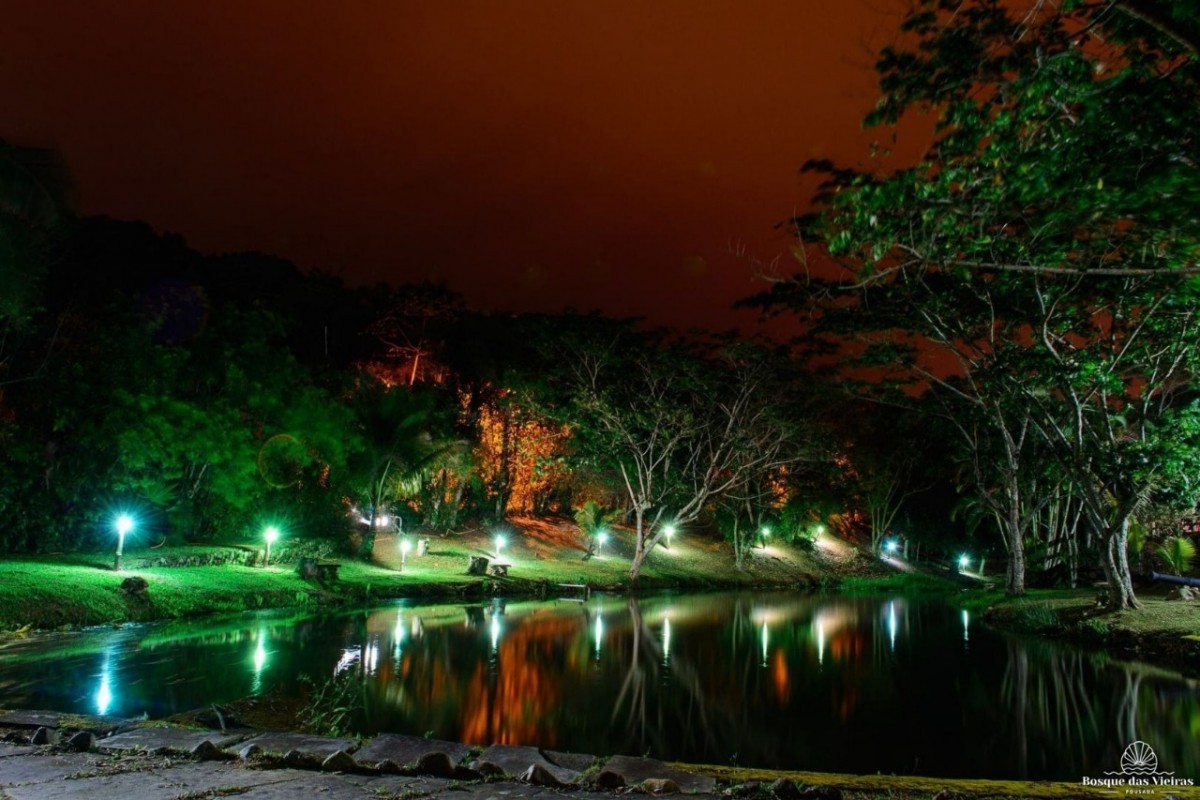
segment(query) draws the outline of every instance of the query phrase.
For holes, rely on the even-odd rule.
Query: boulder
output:
[[[640,784],[640,788],[646,793],[658,795],[671,794],[677,794],[681,792],[679,784],[675,781],[669,778],[648,778]]]
[[[77,752],[89,752],[95,749],[97,740],[95,734],[90,731],[79,731],[69,738],[67,742],[68,747]]]
[[[446,778],[454,777],[455,765],[446,753],[438,751],[422,754],[416,763],[416,768],[419,773]]]
[[[124,579],[120,585],[120,589],[123,593],[132,597],[143,597],[147,593],[149,586],[148,582],[143,578],[139,576],[132,576]]]
[[[467,575],[472,575],[481,576],[486,575],[489,563],[489,559],[482,556],[470,556],[467,571]]]
[[[801,792],[794,782],[787,778],[779,778],[770,785],[770,793],[778,800],[800,800],[801,796]]]
[[[324,759],[320,766],[323,771],[342,772],[353,771],[357,766],[353,757],[344,750],[338,750]]]
[[[568,785],[560,780],[548,770],[544,767],[538,764],[531,764],[525,772],[518,776],[518,780],[536,786],[555,788],[561,788]]]

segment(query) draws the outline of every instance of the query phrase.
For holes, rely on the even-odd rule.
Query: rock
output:
[[[793,781],[787,778],[779,778],[770,785],[770,793],[778,800],[798,800],[801,796],[800,790]]]
[[[263,754],[263,750],[258,744],[250,743],[241,748],[237,756],[244,761],[248,761],[259,757]]]
[[[753,797],[759,793],[761,785],[758,781],[749,781],[749,782],[738,784],[727,789],[722,793],[724,797],[737,798],[746,798]]]
[[[68,739],[67,745],[73,750],[77,752],[89,752],[96,748],[96,736],[90,731],[79,731]]]
[[[209,708],[197,713],[195,718],[197,723],[206,727],[224,731],[237,724],[237,720],[232,710],[225,707],[214,704]]]
[[[321,769],[325,771],[342,772],[353,771],[357,766],[355,761],[351,755],[342,750],[339,750],[325,758],[321,765]]]
[[[1191,587],[1180,585],[1172,588],[1165,597],[1166,600],[1173,601],[1192,601],[1197,599],[1197,591]]]
[[[190,755],[204,761],[222,760],[231,757],[209,740],[204,740],[190,750]]]
[[[657,795],[670,794],[677,794],[681,792],[680,785],[670,778],[648,778],[641,783],[640,787],[644,792]]]
[[[561,781],[557,778],[543,766],[537,764],[533,764],[517,778],[527,784],[544,787],[561,788],[568,785]]]
[[[375,763],[374,768],[377,772],[388,774],[401,774],[402,771],[400,765],[391,760],[385,759]]]
[[[132,576],[124,579],[120,585],[120,590],[124,593],[133,597],[144,597],[148,591],[149,585],[145,579],[139,576]]]
[[[44,745],[53,744],[56,738],[56,734],[49,729],[43,726],[38,728],[32,736],[30,740],[30,744],[37,745]]]
[[[422,755],[417,761],[416,768],[419,773],[431,775],[438,777],[449,778],[454,776],[455,766],[447,754],[439,751],[434,751]]]
[[[500,777],[505,774],[504,769],[492,762],[488,761],[477,761],[471,766],[484,777]]]
[[[285,766],[298,769],[305,769],[310,768],[319,764],[320,760],[313,758],[311,754],[306,753],[298,749],[293,749],[286,752],[282,757],[282,761]]]
[[[625,788],[626,782],[621,774],[608,770],[602,770],[585,781],[588,785],[599,789],[608,790],[615,790]]]
[[[960,800],[960,796],[952,792],[948,789],[944,789],[933,795],[933,800]]]
[[[823,785],[817,785],[807,787],[800,792],[800,797],[806,800],[843,800],[843,794],[841,790],[835,787]]]
[[[487,573],[489,562],[488,558],[480,556],[470,556],[467,571],[467,575],[476,575],[481,576]]]

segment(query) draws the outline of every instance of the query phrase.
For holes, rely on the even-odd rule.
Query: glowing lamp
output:
[[[403,570],[406,563],[407,556],[411,549],[411,541],[406,538],[401,538],[400,543],[400,550],[402,559],[401,564],[401,570]]]
[[[502,549],[506,542],[505,538],[502,534],[497,534],[494,539],[495,545],[495,554],[497,561],[500,558]]]
[[[114,565],[116,570],[120,571],[122,567],[123,546],[125,537],[134,527],[134,519],[128,514],[122,513],[116,518],[115,525],[117,536]]]
[[[964,553],[958,560],[959,568],[964,571],[969,565],[969,557]]]
[[[602,550],[603,546],[606,542],[608,538],[608,534],[603,531],[598,532],[596,537],[597,541],[597,556]]]
[[[273,526],[268,526],[264,531],[264,538],[266,545],[264,563],[264,567],[269,564],[272,544],[279,539],[279,531],[277,527]]]
[[[670,548],[671,540],[676,531],[675,526],[673,525],[668,525],[664,527],[664,531],[666,538],[666,546],[668,549]]]
[[[886,542],[885,547],[886,552],[893,554],[898,551],[898,543],[894,540],[890,540]]]
[[[769,527],[764,526],[761,530],[762,543],[762,547],[765,551],[767,537],[769,537],[771,533]]]

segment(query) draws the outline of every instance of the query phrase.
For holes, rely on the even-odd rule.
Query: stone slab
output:
[[[530,766],[537,765],[546,769],[559,780],[565,783],[576,783],[579,778],[579,772],[553,763],[546,758],[538,748],[508,745],[492,745],[481,754],[475,764],[486,762],[494,764],[502,769],[505,774],[516,777],[526,772]]]
[[[254,744],[261,748],[264,753],[272,755],[281,756],[293,751],[299,751],[302,757],[320,763],[340,749],[350,754],[358,748],[357,739],[322,737],[291,733],[265,733],[244,741],[245,745]]]
[[[627,785],[632,786],[650,778],[670,779],[676,782],[683,793],[711,793],[715,789],[715,778],[688,772],[672,767],[654,759],[626,756],[614,756],[605,763],[604,769],[623,775]]]
[[[37,751],[37,748],[32,746],[11,744],[6,742],[0,742],[0,758],[29,754]]]
[[[24,728],[33,728],[44,727],[54,729],[59,727],[59,723],[62,715],[58,713],[43,711],[10,711],[0,714],[0,726]]]
[[[453,764],[457,764],[470,753],[471,749],[468,745],[433,739],[395,734],[382,734],[356,751],[353,756],[356,763],[365,768],[375,768],[380,762],[389,761],[401,767],[414,765],[425,754],[440,752],[446,754]]]
[[[157,750],[184,753],[189,753],[204,741],[208,741],[220,748],[226,748],[243,740],[254,732],[248,730],[223,734],[218,731],[189,729],[184,728],[150,726],[116,734],[98,742],[99,749],[106,751],[130,751],[153,752]]]
[[[0,771],[0,787],[6,787],[16,784],[40,784],[63,779],[68,776],[93,770],[111,760],[107,757],[86,753],[71,753],[50,756],[18,757],[5,760],[3,767]]]
[[[379,800],[379,796],[367,791],[338,775],[316,774],[309,772],[295,772],[295,779],[256,786],[236,795],[237,800],[297,800],[297,798],[319,798],[319,800]]]
[[[581,773],[589,769],[597,760],[596,756],[579,753],[571,753],[549,750],[542,750],[543,755],[554,764],[577,773]]]
[[[358,775],[348,774],[341,777],[348,782],[361,787],[373,797],[386,797],[397,796],[420,797],[445,791],[450,782],[449,779],[420,775],[411,776],[393,775]]]

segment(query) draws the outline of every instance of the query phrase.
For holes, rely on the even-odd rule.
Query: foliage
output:
[[[328,679],[318,680],[307,674],[300,676],[300,681],[308,686],[307,700],[297,712],[296,717],[301,731],[314,735],[330,737],[340,737],[356,735],[352,729],[355,719],[362,714],[365,699],[361,680],[350,670],[345,670]]]
[[[1196,546],[1189,537],[1180,535],[1167,538],[1157,549],[1157,554],[1175,574],[1182,575],[1190,570],[1197,554]]]
[[[1078,503],[1109,578],[1110,604],[1122,608],[1135,603],[1125,551],[1127,528],[1155,497],[1169,496],[1185,506],[1195,501],[1195,406],[1183,388],[1196,366],[1192,343],[1200,327],[1197,253],[1200,249],[1200,153],[1193,133],[1200,121],[1200,61],[1195,56],[1196,17],[1181,13],[1169,24],[1152,24],[1123,4],[1007,4],[991,0],[951,3],[924,0],[908,16],[900,44],[883,52],[878,64],[884,96],[868,122],[893,124],[912,108],[936,114],[936,145],[912,167],[879,171],[842,169],[826,162],[808,165],[825,175],[818,214],[795,220],[804,247],[823,246],[840,268],[830,275],[807,270],[757,299],[765,308],[791,308],[811,323],[811,342],[849,354],[883,378],[896,402],[927,391],[959,443],[973,489],[996,522],[1009,553],[1008,591],[1024,592],[1026,547],[1050,498],[1067,497]]]

